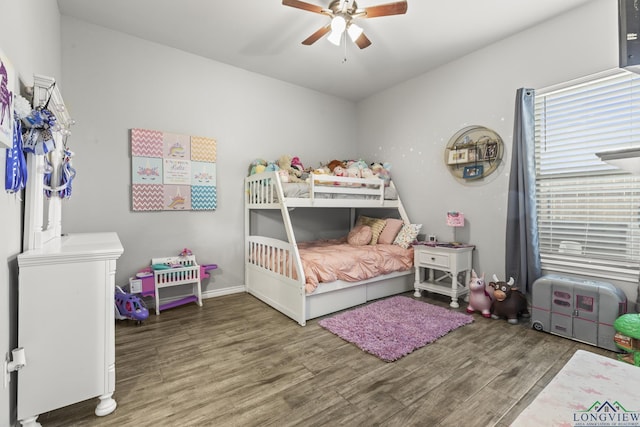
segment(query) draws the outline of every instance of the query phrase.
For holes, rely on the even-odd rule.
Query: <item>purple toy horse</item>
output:
[[[490,309],[493,301],[493,289],[487,291],[487,287],[483,273],[482,277],[478,277],[475,271],[473,269],[469,285],[469,302],[466,310],[469,314],[479,310],[486,319],[491,317]]]

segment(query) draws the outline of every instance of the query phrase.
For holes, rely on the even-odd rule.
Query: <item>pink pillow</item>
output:
[[[372,238],[372,230],[370,226],[360,225],[353,228],[349,233],[347,237],[347,241],[349,244],[359,246],[364,245],[368,245]]]
[[[386,221],[386,225],[383,229],[378,239],[377,243],[382,244],[393,244],[394,240],[404,224],[402,220],[391,218],[387,218]]]

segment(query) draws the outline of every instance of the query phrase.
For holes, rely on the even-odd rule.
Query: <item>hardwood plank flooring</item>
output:
[[[44,427],[71,426],[365,426],[508,426],[564,365],[578,348],[615,358],[615,353],[531,329],[526,321],[512,326],[503,320],[491,320],[474,313],[474,322],[455,331],[393,363],[386,363],[362,351],[320,327],[316,318],[303,327],[248,294],[243,293],[205,300],[202,308],[192,304],[165,311],[159,316],[152,315],[141,326],[127,320],[116,323],[116,412],[104,417],[95,417],[96,398],[43,414],[38,419]],[[420,300],[448,308],[448,298],[426,293]]]

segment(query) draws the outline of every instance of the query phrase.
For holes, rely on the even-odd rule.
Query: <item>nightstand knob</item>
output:
[[[435,257],[431,257],[431,260],[434,261],[437,259]]]

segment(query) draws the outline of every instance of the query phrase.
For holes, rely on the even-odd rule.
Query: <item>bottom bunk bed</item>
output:
[[[413,249],[411,244],[416,238],[421,226],[410,222],[392,181],[387,188],[381,178],[367,179],[310,176],[309,190],[292,196],[285,192],[279,176],[271,171],[246,177],[245,182],[245,283],[246,291],[304,326],[308,320],[388,296],[414,290]],[[339,241],[326,241],[297,243],[289,213],[292,208],[350,208],[350,233]],[[262,210],[280,210],[287,240],[252,234],[251,213]],[[357,209],[383,208],[395,211],[395,218],[373,218],[365,216],[356,217]],[[338,266],[330,267],[323,257],[323,251],[338,253]],[[317,185],[325,179],[329,185]],[[351,253],[357,253],[356,258],[349,258]],[[362,236],[371,231],[372,237]]]
[[[412,264],[413,249],[407,249],[402,262],[396,266],[405,265],[402,270],[385,273],[378,272],[375,276],[360,281],[350,281],[338,279],[330,282],[319,282],[315,286],[303,272],[305,267],[299,270],[294,262],[296,252],[291,244],[280,240],[258,236],[250,236],[248,240],[251,254],[246,265],[246,291],[304,326],[307,320],[315,318],[384,297],[414,290],[414,276]],[[344,264],[350,263],[347,252],[342,252]],[[300,265],[307,265],[307,271],[314,270],[301,258]],[[326,264],[323,269],[334,272]],[[375,245],[379,247],[395,246],[393,245]]]

